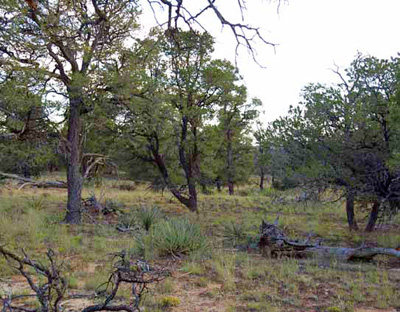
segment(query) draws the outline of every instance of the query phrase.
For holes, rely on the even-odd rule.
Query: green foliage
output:
[[[265,150],[269,150],[270,156],[269,162],[272,174],[277,182],[273,185],[282,189],[298,184],[303,185],[313,185],[321,189],[329,187],[343,187],[355,194],[355,198],[363,198],[370,201],[391,201],[391,205],[385,205],[382,210],[392,214],[398,211],[398,196],[392,191],[400,186],[398,182],[398,167],[396,157],[400,142],[398,122],[393,121],[398,118],[399,104],[395,98],[398,86],[399,58],[384,60],[358,55],[343,75],[337,72],[343,83],[332,86],[312,83],[303,89],[303,100],[299,106],[290,108],[288,115],[273,122],[259,137]]]

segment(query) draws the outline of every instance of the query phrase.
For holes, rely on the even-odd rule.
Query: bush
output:
[[[207,241],[201,230],[199,225],[191,223],[185,219],[171,219],[158,223],[153,229],[153,244],[157,251],[161,255],[172,255],[174,256],[182,254],[188,254],[194,251],[204,250],[208,245]]]

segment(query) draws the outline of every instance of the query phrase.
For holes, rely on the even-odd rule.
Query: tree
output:
[[[15,0],[2,2],[0,6],[0,50],[1,54],[0,63],[2,67],[10,70],[36,73],[44,79],[46,89],[61,95],[67,99],[68,131],[68,166],[67,170],[68,192],[67,213],[64,222],[71,223],[79,223],[81,219],[81,202],[82,180],[81,166],[82,120],[83,115],[92,109],[92,98],[97,85],[99,84],[97,72],[103,62],[116,53],[136,27],[137,9],[136,3],[128,0],[118,1],[109,1],[85,0],[76,2],[66,1],[51,1],[43,2]]]
[[[32,175],[38,176],[42,171],[47,170],[48,165],[55,162],[56,139],[52,136],[53,128],[48,116],[49,106],[47,107],[39,95],[35,93],[36,84],[32,82],[34,77],[23,76],[17,72],[8,72],[5,76],[1,77],[0,84],[0,145],[2,152],[0,155],[0,171],[11,172],[21,174],[27,179]]]
[[[399,202],[398,163],[395,156],[398,149],[398,126],[396,122],[399,104],[396,100],[397,76],[399,65],[399,59],[383,60],[359,55],[347,70],[345,76],[335,70],[341,81],[337,86],[330,87],[318,84],[309,85],[304,90],[302,106],[293,108],[289,111],[290,115],[275,122],[273,126],[276,141],[290,157],[291,169],[302,175],[303,181],[321,185],[343,187],[345,191],[347,216],[350,229],[357,229],[354,214],[354,201],[361,198],[373,203],[366,231],[372,231],[378,218],[388,212],[392,214],[397,211]]]
[[[224,61],[220,61],[219,68],[213,69],[221,71],[223,75],[221,87],[222,93],[219,106],[218,117],[219,126],[223,140],[223,148],[220,150],[225,152],[225,165],[220,175],[224,177],[228,185],[229,195],[234,195],[234,182],[240,177],[244,178],[247,175],[238,174],[238,168],[245,167],[249,170],[249,166],[238,166],[238,164],[246,158],[245,155],[247,150],[248,157],[251,154],[249,149],[250,143],[247,136],[251,123],[258,115],[257,107],[262,105],[260,100],[254,99],[249,103],[247,103],[247,88],[239,83],[240,78],[235,68],[228,62]]]
[[[134,152],[140,159],[149,161],[157,167],[166,185],[175,197],[192,211],[197,211],[197,199],[196,180],[199,174],[199,149],[198,144],[201,127],[212,105],[217,102],[219,89],[213,84],[214,75],[208,71],[211,63],[212,37],[206,33],[202,34],[192,31],[167,30],[166,37],[162,36],[158,39],[158,47],[149,46],[154,53],[155,59],[147,62],[145,66],[134,74],[127,72],[125,76],[119,75],[117,81],[129,81],[123,94],[119,93],[118,97],[125,108],[126,132],[131,135],[131,143],[134,147]],[[188,190],[187,197],[176,184],[177,179],[182,181],[182,177]],[[132,80],[136,79],[138,75],[144,79],[141,88],[133,88]],[[171,176],[171,164],[176,162],[183,174],[183,178],[178,172]],[[149,60],[148,53],[145,59]]]
[[[197,211],[197,185],[205,176],[202,172],[202,163],[205,158],[204,147],[210,133],[210,123],[218,111],[221,118],[222,108],[225,104],[225,114],[232,113],[228,126],[239,128],[239,120],[241,129],[238,133],[245,130],[252,111],[240,112],[239,109],[245,107],[246,93],[244,87],[235,85],[238,79],[233,66],[228,61],[211,60],[213,38],[207,33],[199,33],[194,31],[168,30],[152,40],[143,40],[134,50],[138,52],[130,58],[130,64],[115,72],[114,87],[109,88],[112,95],[121,108],[119,122],[133,154],[138,158],[151,163],[157,167],[166,186],[178,200],[192,211]],[[219,134],[223,138],[226,131],[219,127]],[[235,106],[234,113],[229,112],[231,107]]]

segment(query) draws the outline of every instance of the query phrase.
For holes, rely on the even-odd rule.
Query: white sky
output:
[[[281,4],[279,14],[277,12],[277,4],[269,1],[255,0],[248,0],[246,22],[252,25],[261,27],[265,38],[278,44],[275,51],[269,46],[257,45],[258,59],[267,69],[259,68],[243,48],[240,52],[238,63],[239,69],[248,88],[250,97],[259,97],[264,104],[262,120],[266,123],[286,114],[290,105],[296,105],[299,101],[301,88],[311,82],[330,83],[338,81],[331,70],[336,64],[342,68],[347,67],[358,52],[384,58],[395,56],[400,52],[400,0],[289,0],[287,4]],[[211,14],[203,23],[216,39],[215,57],[228,59],[234,61],[235,42],[228,29],[221,30],[220,25]],[[222,12],[235,16],[238,12],[237,0],[220,0],[216,2]]]

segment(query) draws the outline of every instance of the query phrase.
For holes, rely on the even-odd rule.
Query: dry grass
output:
[[[400,241],[400,223],[398,218],[390,227],[383,228],[371,234],[348,232],[345,221],[345,214],[341,203],[296,203],[292,201],[297,195],[294,191],[285,193],[267,190],[260,194],[253,188],[240,187],[238,193],[247,196],[231,196],[216,193],[200,196],[198,216],[191,214],[166,192],[162,194],[149,191],[145,185],[123,182],[134,190],[122,190],[117,181],[106,181],[102,187],[89,186],[84,189],[84,198],[94,194],[103,201],[110,200],[123,203],[125,212],[134,213],[144,206],[161,208],[164,218],[184,218],[200,226],[211,244],[207,253],[184,255],[179,259],[161,258],[150,252],[146,257],[151,262],[163,263],[171,268],[171,276],[153,289],[153,294],[144,301],[145,311],[360,311],[365,308],[392,311],[400,305],[400,263],[382,258],[375,263],[344,265],[334,262],[322,265],[312,260],[282,259],[264,259],[254,249],[261,220],[273,221],[279,212],[281,224],[292,237],[303,237],[312,231],[315,239],[324,238],[324,244],[330,244],[355,246],[364,243],[386,247],[395,247]],[[74,293],[90,293],[103,281],[108,269],[107,264],[110,253],[123,249],[128,251],[135,250],[135,240],[132,234],[118,232],[115,227],[119,217],[94,215],[87,217],[82,225],[72,226],[59,224],[65,212],[66,194],[65,190],[16,189],[11,186],[0,193],[0,244],[7,244],[11,249],[24,248],[32,255],[39,255],[47,248],[53,248],[65,262],[67,278]],[[6,282],[0,282],[0,293],[4,283],[18,278],[4,260],[0,258],[0,277]],[[127,293],[121,294],[121,298],[130,297]],[[229,224],[239,225],[227,230]]]

